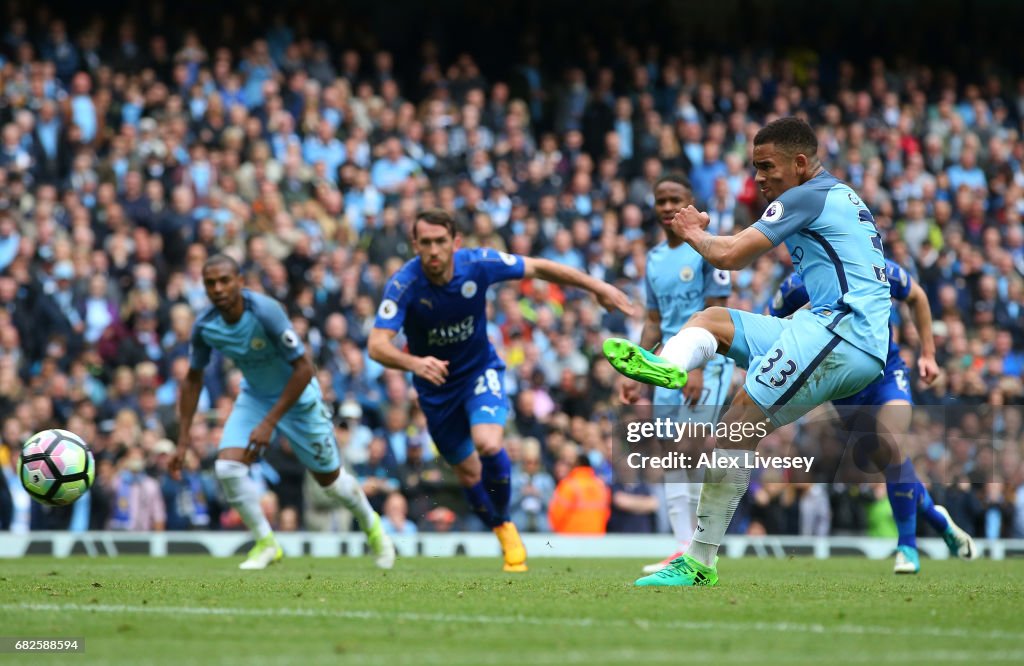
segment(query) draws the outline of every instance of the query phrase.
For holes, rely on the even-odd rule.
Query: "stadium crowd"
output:
[[[435,42],[423,40],[413,79],[398,77],[394,54],[313,40],[282,21],[269,22],[264,35],[231,49],[184,28],[144,34],[133,21],[71,25],[51,16],[44,24],[14,17],[0,38],[0,527],[6,529],[233,529],[239,517],[224,508],[210,466],[241,375],[220,360],[212,364],[191,438],[196,448],[180,481],[166,473],[177,432],[175,410],[178,386],[187,371],[190,327],[207,302],[201,278],[202,263],[214,253],[227,252],[241,260],[248,287],[280,298],[314,356],[345,459],[394,533],[480,528],[463,503],[455,478],[435,454],[408,377],[370,362],[365,347],[385,279],[412,255],[408,233],[419,209],[437,205],[455,214],[467,245],[554,259],[616,284],[644,303],[644,258],[661,233],[652,213],[652,184],[667,170],[684,170],[716,233],[727,234],[749,225],[763,210],[749,165],[750,140],[764,121],[796,113],[816,127],[825,168],[854,187],[874,213],[888,255],[920,281],[931,301],[942,378],[932,387],[913,385],[919,404],[945,407],[964,418],[923,420],[918,468],[958,523],[976,536],[1024,538],[1024,474],[1021,405],[1024,392],[1024,81],[982,73],[971,79],[908,62],[841,63],[827,86],[807,54],[678,56],[623,42],[581,53],[578,62],[556,67],[528,51],[510,80],[497,80],[468,52],[445,60]],[[634,479],[615,473],[614,428],[618,375],[600,357],[601,340],[611,333],[638,339],[643,319],[609,315],[581,294],[534,280],[494,290],[489,334],[508,364],[507,382],[514,409],[507,446],[513,461],[513,519],[523,531],[667,532],[657,477]],[[895,534],[882,484],[766,474],[756,477],[733,528],[753,534]],[[50,509],[29,501],[16,478],[16,454],[28,434],[49,427],[67,428],[90,442],[98,458],[95,489],[72,509]],[[267,487],[265,507],[276,529],[349,530],[350,517],[326,509],[319,491],[283,441],[257,468]],[[735,274],[731,306],[761,312],[792,265],[783,249]],[[566,498],[579,487],[590,488],[608,504],[593,515],[576,514]],[[917,337],[904,310],[892,316],[912,369]],[[774,434],[769,449],[798,439],[800,426]]]

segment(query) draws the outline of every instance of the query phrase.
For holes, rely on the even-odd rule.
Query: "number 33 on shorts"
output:
[[[782,349],[778,348],[765,357],[765,362],[758,368],[755,380],[763,385],[777,389],[785,386],[798,369],[796,364],[792,359],[788,359],[781,363],[784,353]]]

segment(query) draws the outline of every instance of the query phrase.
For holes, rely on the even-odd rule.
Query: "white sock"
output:
[[[272,533],[272,529],[260,506],[260,498],[258,485],[249,477],[249,467],[245,464],[237,461],[218,459],[215,463],[215,473],[224,490],[225,498],[229,503],[239,514],[243,522],[250,530],[258,540]]]
[[[697,327],[689,327],[681,330],[669,340],[659,354],[663,358],[684,369],[688,372],[703,365],[714,356],[717,350],[717,341],[713,334],[705,328]]]
[[[708,566],[713,566],[717,552],[738,505],[749,486],[751,470],[746,468],[736,469],[705,469],[705,480],[702,487],[697,512],[697,527],[693,535],[687,554]],[[742,467],[747,456],[753,452],[745,450],[732,450],[716,448],[713,453],[719,458],[738,458]]]
[[[672,470],[666,472],[664,476],[666,509],[673,534],[679,543],[686,543],[692,536],[694,529],[695,517],[701,484],[697,482],[691,482],[687,470]]]
[[[367,533],[373,526],[376,513],[370,504],[357,480],[342,467],[337,479],[328,486],[324,487],[325,493],[354,514],[362,530]]]

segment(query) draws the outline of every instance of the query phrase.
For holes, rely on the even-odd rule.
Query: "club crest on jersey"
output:
[[[382,319],[389,320],[394,318],[398,312],[397,303],[393,300],[389,299],[385,299],[381,304],[378,310],[378,314]]]
[[[774,222],[780,220],[784,213],[784,207],[782,203],[777,200],[769,205],[761,217],[761,221],[768,222]]]
[[[498,254],[502,262],[507,265],[512,266],[516,264],[516,256],[503,252],[498,251]]]
[[[695,275],[694,271],[691,267],[687,266],[681,269],[679,275],[679,279],[683,282],[689,282],[693,280]]]
[[[476,295],[478,288],[476,282],[471,280],[467,280],[469,281],[464,282],[461,288],[461,292],[462,296],[468,299],[472,298]]]
[[[266,346],[266,342],[263,338],[255,337],[251,339],[250,346],[252,350],[258,351],[264,349]]]

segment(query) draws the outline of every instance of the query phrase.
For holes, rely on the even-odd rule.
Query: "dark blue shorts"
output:
[[[490,368],[473,379],[452,387],[441,387],[419,391],[419,402],[427,421],[430,434],[442,457],[451,465],[459,464],[472,454],[474,447],[471,435],[471,426],[485,423],[505,425],[508,413],[508,405],[504,387],[504,369]]]
[[[832,401],[835,406],[880,406],[895,400],[903,400],[913,404],[910,388],[910,370],[898,354],[889,354],[885,368],[882,376],[857,393],[849,397]]]

